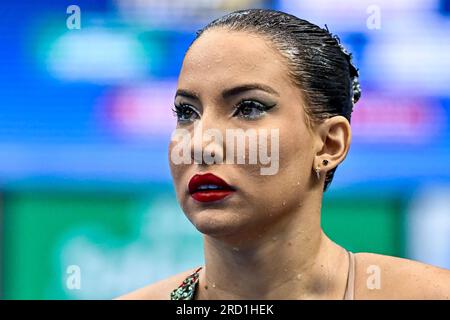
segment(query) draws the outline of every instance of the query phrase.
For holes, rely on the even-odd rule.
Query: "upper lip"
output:
[[[207,173],[205,174],[195,174],[190,180],[188,185],[189,193],[191,194],[196,192],[198,188],[202,185],[215,185],[228,190],[234,190],[234,188],[227,184],[224,180],[217,176],[211,173]]]

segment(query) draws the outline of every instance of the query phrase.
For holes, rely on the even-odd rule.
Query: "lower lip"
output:
[[[234,192],[233,190],[216,190],[212,191],[201,191],[191,194],[191,197],[200,202],[212,202],[221,200],[228,196]]]

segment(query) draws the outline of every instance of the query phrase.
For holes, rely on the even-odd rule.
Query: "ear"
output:
[[[334,116],[327,119],[317,125],[316,153],[314,161],[313,160],[314,169],[319,167],[323,173],[338,166],[345,158],[349,149],[351,141],[351,129],[349,121],[344,116]],[[326,160],[329,162],[325,165],[322,160]]]

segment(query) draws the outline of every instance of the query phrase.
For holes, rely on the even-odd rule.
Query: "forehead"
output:
[[[179,87],[187,87],[192,90],[201,91],[203,87],[211,88],[212,86],[227,87],[236,84],[260,82],[279,88],[281,86],[289,83],[288,70],[284,58],[276,49],[272,48],[267,40],[258,35],[240,31],[231,31],[220,28],[206,31],[190,48],[185,57],[179,78]]]

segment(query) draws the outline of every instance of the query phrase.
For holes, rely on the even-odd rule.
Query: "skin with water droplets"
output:
[[[331,242],[322,231],[320,221],[324,174],[320,176],[322,180],[317,181],[314,169],[324,155],[330,160],[327,168],[333,168],[345,158],[350,143],[351,133],[349,123],[344,117],[332,117],[308,130],[306,114],[301,106],[307,106],[301,91],[292,81],[285,58],[265,39],[256,34],[214,28],[205,33],[190,48],[184,60],[178,81],[178,88],[198,93],[199,99],[195,100],[177,95],[175,104],[188,104],[201,111],[197,122],[201,122],[204,128],[218,128],[223,132],[226,128],[279,129],[280,170],[274,176],[262,176],[259,165],[235,165],[201,167],[197,164],[177,165],[170,161],[171,171],[178,198],[184,212],[197,229],[205,234],[205,239],[221,236],[221,241],[205,241],[205,254],[208,258],[208,277],[214,288],[219,282],[221,291],[228,293],[227,297],[262,298],[342,298],[342,292],[333,289],[339,279],[346,279],[347,270],[343,267],[333,273],[323,269],[323,265],[345,265],[346,255],[341,253],[344,249]],[[189,178],[202,170],[212,172],[238,188],[237,192],[226,200],[213,205],[194,202],[186,191]],[[254,122],[230,116],[230,110],[244,95],[235,96],[231,99],[223,99],[223,90],[249,83],[258,83],[269,86],[279,93],[278,97],[260,90],[246,91],[245,98],[258,99],[268,105],[277,105],[272,110]],[[258,260],[258,268],[246,268],[242,266],[241,254],[232,250],[236,240],[248,236],[246,243],[251,243],[255,256],[263,258]],[[448,277],[432,277],[428,274],[421,286],[415,284],[410,290],[396,290],[396,284],[382,297],[391,299],[393,292],[399,297],[402,291],[408,294],[420,287],[417,297],[423,295],[423,288],[430,284],[448,283]],[[409,262],[389,260],[385,257],[376,256],[370,264],[379,264],[386,260],[386,269],[395,269],[399,265],[402,271],[411,267],[414,274],[426,274]],[[283,239],[292,240],[292,246],[268,241],[273,234],[282,235]],[[274,263],[288,267],[296,273],[272,273]],[[267,279],[267,286],[256,290],[247,284],[261,282],[262,278]],[[327,288],[318,294],[305,285],[312,280],[318,284],[315,288]],[[401,274],[390,282],[399,282],[401,288],[406,288]],[[275,292],[271,288],[280,283],[287,283],[287,287]],[[291,281],[298,271],[302,281]],[[288,223],[278,224],[287,214],[289,214]],[[192,129],[192,125],[182,124],[184,128]],[[222,298],[219,293],[208,297]],[[284,200],[287,207],[278,207]],[[177,143],[171,142],[171,150]],[[239,296],[233,295],[239,289]],[[301,264],[311,266],[302,268]],[[208,290],[215,293],[220,290]]]
[[[305,229],[317,243],[320,239],[320,204],[319,197],[302,197],[302,195],[320,195],[324,190],[319,183],[309,184],[314,177],[315,153],[325,148],[324,143],[328,141],[340,146],[343,142],[335,139],[323,140],[331,124],[335,125],[338,121],[326,122],[320,125],[320,131],[311,131],[307,124],[307,116],[302,107],[306,102],[298,88],[291,80],[285,58],[263,38],[243,32],[231,32],[219,28],[205,33],[191,46],[183,62],[178,81],[178,88],[198,93],[200,98],[195,100],[178,95],[174,98],[176,104],[188,104],[199,110],[199,117],[194,121],[202,124],[203,130],[217,128],[224,134],[227,128],[262,129],[269,131],[267,141],[271,144],[271,129],[278,129],[279,135],[278,152],[280,156],[280,170],[275,175],[261,175],[261,168],[267,165],[234,165],[201,167],[197,164],[179,165],[170,162],[171,172],[179,201],[184,212],[197,229],[205,235],[205,254],[208,259],[208,277],[214,289],[217,284],[230,295],[238,288],[243,297],[254,297],[260,294],[265,297],[299,297],[302,288],[287,281],[287,286],[273,295],[271,289],[267,292],[255,292],[248,284],[264,277],[272,269],[274,261],[292,271],[311,257],[315,256],[313,241],[304,241],[304,237],[296,237],[296,231]],[[194,202],[186,191],[190,176],[203,170],[215,174],[237,189],[232,196],[212,204]],[[272,111],[253,121],[231,116],[229,110],[243,98],[254,99],[266,105],[275,105]],[[256,257],[268,257],[257,262],[260,268],[243,268],[241,258],[234,262],[233,257],[241,255],[232,248],[245,237],[245,246],[252,247]],[[251,83],[256,83],[271,87],[277,94],[261,90],[251,90],[228,99],[223,98],[223,90]],[[270,274],[271,286],[294,278],[296,273]],[[279,240],[274,234],[281,239],[291,240],[292,246],[283,242],[271,242]],[[201,151],[211,142],[206,140],[204,145],[193,146]],[[183,128],[194,130],[192,124],[183,124]],[[207,297],[220,297],[219,293],[214,295],[210,289]],[[277,223],[289,215],[289,223]],[[336,155],[334,163],[338,162],[345,155]],[[342,123],[347,124],[346,119],[334,117]],[[237,277],[248,281],[231,281]],[[171,142],[170,151],[175,147],[176,143]],[[308,270],[302,270],[308,279]],[[230,254],[223,254],[223,249],[228,250]],[[211,66],[205,73],[205,65]],[[342,148],[330,148],[330,150],[342,150]],[[222,63],[214,63],[219,58]]]

